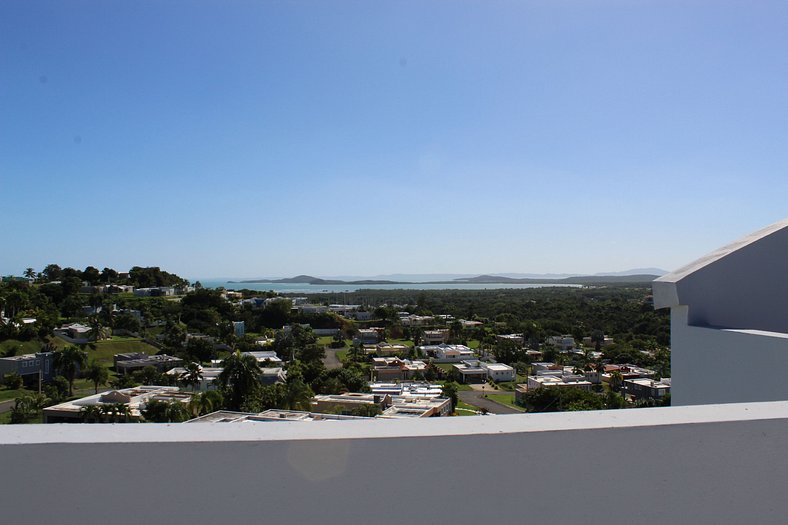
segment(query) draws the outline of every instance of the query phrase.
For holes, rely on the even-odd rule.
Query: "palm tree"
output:
[[[89,379],[94,385],[96,395],[97,394],[99,385],[105,385],[109,378],[109,373],[107,369],[95,361],[91,361],[82,373],[83,377]]]
[[[104,325],[98,313],[94,313],[89,319],[90,325],[90,336],[94,341],[98,341],[103,338],[103,333]]]
[[[68,382],[69,390],[69,397],[73,397],[73,382],[80,368],[86,365],[87,359],[87,353],[76,346],[70,345],[61,350],[54,352],[54,368],[59,371],[60,375],[64,376]]]
[[[311,399],[314,395],[310,387],[299,377],[295,377],[294,380],[287,382],[284,398],[284,408],[291,410],[310,410],[311,406]]]
[[[83,406],[80,410],[80,417],[83,422],[88,423],[102,423],[104,420],[104,413],[103,406],[99,404],[95,404]]]
[[[610,387],[613,392],[619,392],[623,385],[624,378],[620,371],[616,370],[610,374],[610,378],[609,383]]]
[[[128,422],[131,415],[131,410],[128,404],[122,403],[109,403],[100,405],[102,414],[107,417],[108,422],[116,423]]]
[[[260,386],[259,378],[261,370],[255,357],[249,354],[242,354],[237,350],[222,361],[223,370],[218,377],[218,382],[228,391],[228,407],[232,410],[239,410],[246,398],[255,394]]]
[[[184,371],[179,375],[178,380],[186,386],[194,390],[194,387],[200,383],[203,377],[203,371],[202,367],[199,363],[191,362],[184,367]]]
[[[35,270],[32,267],[28,267],[25,271],[23,275],[27,278],[32,280],[35,278],[36,274]]]
[[[221,407],[221,395],[216,391],[208,391],[201,393],[196,393],[189,402],[188,407],[193,417],[196,417],[210,413]]]

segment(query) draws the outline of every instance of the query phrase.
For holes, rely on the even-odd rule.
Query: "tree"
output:
[[[73,383],[75,378],[81,367],[85,366],[87,359],[87,353],[76,346],[71,345],[54,352],[54,367],[59,373],[65,377],[68,382],[68,393],[69,397],[73,397]]]
[[[82,280],[88,282],[91,286],[95,286],[99,283],[101,279],[101,275],[98,269],[92,266],[86,267],[81,276]]]
[[[191,362],[184,367],[184,372],[181,373],[178,378],[179,382],[193,390],[195,386],[199,384],[203,377],[203,371],[202,367],[199,363]]]
[[[95,394],[97,394],[99,385],[105,385],[109,378],[109,370],[95,361],[91,361],[87,366],[82,373],[83,377],[91,381],[94,385]]]
[[[128,422],[131,415],[131,410],[128,404],[124,403],[106,403],[100,405],[103,416],[107,422],[114,423],[123,423]]]
[[[591,392],[585,391],[579,388],[569,387],[543,387],[530,390],[525,394],[525,405],[528,412],[551,412],[566,411],[589,410],[598,410],[606,408],[603,398]]]
[[[57,281],[62,278],[62,271],[60,266],[56,264],[50,264],[45,267],[41,273],[43,278],[45,282]]]
[[[194,394],[189,402],[188,407],[192,417],[198,417],[212,412],[220,408],[222,405],[223,400],[220,392],[213,390]]]
[[[223,370],[217,379],[227,393],[226,398],[226,404],[230,410],[239,410],[247,398],[255,396],[260,388],[259,378],[261,370],[255,357],[248,354],[241,354],[240,351],[235,351],[222,361]]]
[[[186,346],[183,352],[187,358],[201,363],[209,361],[215,357],[215,344],[206,338],[192,337],[186,344]]]
[[[104,419],[104,412],[103,408],[101,404],[92,404],[84,406],[80,409],[80,420],[85,423],[103,423]]]
[[[41,410],[48,404],[49,401],[44,394],[35,393],[35,394],[24,395],[14,399],[14,405],[11,409],[11,424],[26,423],[36,416],[40,414]]]
[[[92,340],[96,342],[104,338],[104,325],[102,320],[100,316],[95,312],[93,316],[92,314],[89,319],[90,331],[89,333]]]
[[[451,410],[453,413],[458,403],[458,398],[459,384],[453,381],[449,381],[444,383],[442,388],[443,396],[451,400]]]
[[[23,380],[22,376],[15,372],[5,374],[3,381],[5,385],[9,390],[14,390],[21,389],[23,384]]]
[[[101,273],[101,280],[107,284],[111,284],[115,280],[118,278],[118,272],[113,269],[105,267]]]
[[[615,370],[610,374],[610,378],[609,382],[610,388],[613,392],[618,392],[622,389],[624,380],[623,376],[619,370]]]
[[[36,273],[34,269],[31,267],[27,267],[23,275],[28,279],[33,279],[36,277]]]
[[[135,371],[132,375],[134,379],[143,385],[156,385],[164,383],[161,372],[152,366],[146,366],[141,370]]]
[[[146,421],[161,423],[176,422],[182,422],[188,419],[190,414],[186,405],[178,401],[164,401],[152,400],[147,402],[145,408],[142,409],[141,412]]]

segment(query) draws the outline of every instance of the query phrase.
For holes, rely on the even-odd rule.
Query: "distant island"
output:
[[[466,277],[443,281],[432,281],[416,283],[405,281],[379,280],[352,280],[324,279],[307,275],[299,275],[291,278],[269,279],[259,279],[236,281],[226,281],[230,283],[251,284],[258,283],[300,284],[319,285],[384,285],[389,284],[393,285],[404,284],[459,284],[463,283],[474,284],[574,284],[584,285],[628,283],[649,283],[660,276],[652,274],[637,274],[633,275],[607,275],[577,276],[557,279],[537,278],[518,278],[490,275],[482,275],[474,277]]]
[[[228,283],[268,283],[291,284],[329,285],[343,285],[348,284],[352,285],[373,284],[411,284],[411,283],[386,280],[362,280],[352,281],[325,279],[315,277],[306,275],[300,275],[292,278],[272,279],[261,279],[237,281],[228,281]]]

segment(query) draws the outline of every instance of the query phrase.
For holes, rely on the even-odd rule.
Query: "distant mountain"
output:
[[[605,275],[583,276],[576,276],[559,279],[544,279],[524,278],[518,279],[502,276],[484,275],[468,278],[460,278],[451,281],[457,283],[508,284],[595,284],[628,283],[649,283],[660,275],[643,274],[628,275]]]
[[[300,275],[291,278],[273,279],[260,279],[237,281],[241,283],[271,283],[294,284],[327,285],[335,285],[351,284],[355,285],[370,284],[410,284],[384,280],[368,280],[348,281],[333,279],[324,279],[306,275]]]
[[[349,284],[353,285],[376,284],[412,284],[416,283],[439,284],[463,283],[494,284],[567,284],[643,283],[650,282],[668,272],[655,268],[648,268],[621,272],[601,273],[593,275],[571,274],[511,274],[493,275],[487,274],[475,276],[464,274],[397,274],[377,277],[412,277],[407,280],[397,280],[373,278],[356,278],[352,279],[326,278],[321,278],[308,275],[299,275],[294,277],[273,279],[265,278],[237,281],[241,283],[272,283],[322,285],[340,285]]]
[[[593,274],[596,276],[627,276],[650,275],[663,276],[670,272],[657,268],[638,268],[625,271],[617,272],[610,272]]]

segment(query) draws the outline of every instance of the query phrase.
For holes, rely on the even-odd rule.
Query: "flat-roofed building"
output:
[[[544,387],[570,387],[579,388],[590,392],[592,388],[592,383],[586,379],[584,375],[566,374],[556,375],[544,374],[535,376],[528,376],[527,389],[531,390]]]
[[[635,379],[629,379],[624,381],[624,389],[626,393],[632,396],[636,399],[662,399],[670,393],[671,385],[671,378],[663,378],[659,380],[655,380],[647,378],[637,378]]]
[[[158,371],[163,372],[183,364],[183,360],[177,357],[167,355],[167,354],[150,355],[143,353],[124,353],[122,354],[117,354],[113,356],[115,371],[122,374],[126,374],[134,371],[143,369],[149,366],[156,368]]]
[[[497,343],[506,342],[510,342],[521,347],[524,343],[524,334],[501,334],[495,336]]]
[[[472,349],[464,345],[459,344],[451,345],[445,343],[438,345],[426,345],[418,347],[419,351],[424,352],[427,356],[432,357],[434,362],[439,363],[458,363],[470,359],[474,359],[475,355]]]
[[[447,398],[415,398],[393,397],[391,405],[376,417],[384,419],[421,418],[447,416],[451,415],[451,400]]]
[[[487,370],[487,378],[497,382],[501,381],[506,382],[516,380],[516,372],[514,368],[508,365],[501,363],[492,363],[480,362],[481,367]]]
[[[113,405],[120,404],[128,407],[128,421],[139,421],[143,419],[142,412],[150,401],[173,402],[188,403],[192,397],[193,393],[181,391],[178,387],[168,386],[140,386],[131,388],[116,390],[112,390],[66,402],[43,409],[44,423],[80,422],[84,416],[84,408],[99,405]]]
[[[250,413],[227,411],[218,411],[186,421],[186,423],[252,423],[289,422],[335,421],[346,420],[369,420],[374,419],[369,417],[356,416],[337,414],[328,414],[313,412],[276,409],[270,409],[263,412],[257,413]]]
[[[275,351],[271,350],[272,351],[256,351],[242,352],[242,355],[250,355],[255,358],[260,366],[273,365],[281,364],[282,360],[278,357]]]
[[[427,382],[415,381],[413,382],[407,381],[401,382],[370,382],[369,386],[372,393],[382,395],[389,395],[393,397],[412,398],[433,398],[442,397],[443,393],[442,385]]]
[[[480,360],[466,360],[461,363],[453,365],[453,369],[462,383],[482,383],[486,381],[488,372],[486,368],[482,367]]]
[[[425,346],[434,345],[438,345],[442,344],[447,343],[449,335],[448,329],[439,329],[437,330],[426,330],[423,332],[422,339]]]
[[[391,405],[392,396],[367,393],[346,393],[344,394],[322,395],[317,395],[312,398],[311,404],[314,412],[329,413],[335,413],[351,415],[354,410],[366,407],[377,406],[382,411],[386,408]]]
[[[374,373],[378,381],[399,380],[411,379],[418,374],[423,374],[426,370],[426,365],[425,361],[401,359],[394,357],[378,357],[372,359]]]

